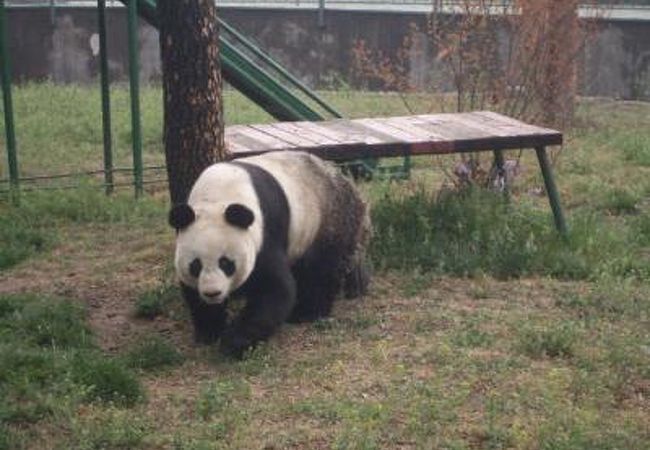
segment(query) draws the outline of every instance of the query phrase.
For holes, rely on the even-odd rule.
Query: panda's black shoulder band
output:
[[[183,229],[193,223],[196,217],[193,209],[187,204],[178,204],[173,206],[169,213],[169,225],[178,230]]]

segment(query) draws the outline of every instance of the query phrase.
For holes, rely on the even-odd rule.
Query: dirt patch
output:
[[[25,293],[64,297],[81,301],[88,307],[88,319],[101,348],[108,351],[117,351],[142,334],[154,332],[164,334],[174,339],[180,333],[181,338],[176,340],[181,342],[186,340],[187,331],[176,322],[162,317],[152,321],[137,320],[133,315],[134,302],[140,293],[159,285],[172,251],[172,237],[161,234],[149,233],[120,226],[108,226],[92,229],[80,227],[66,232],[59,245],[44,257],[31,259],[10,270],[0,273],[0,294]]]

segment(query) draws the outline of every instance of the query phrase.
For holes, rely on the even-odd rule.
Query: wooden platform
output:
[[[256,125],[237,125],[226,127],[225,134],[226,145],[233,159],[278,150],[300,150],[310,152],[328,160],[343,161],[371,157],[393,157],[409,155],[440,154],[481,151],[493,151],[526,148],[538,148],[562,143],[562,134],[555,130],[535,126],[492,112],[483,111],[467,113],[422,115],[399,117],[347,120],[343,119],[319,122],[285,122]]]
[[[341,161],[379,157],[392,157],[486,151],[494,151],[497,169],[502,171],[504,162],[502,151],[514,149],[535,149],[557,229],[563,236],[568,234],[557,190],[546,150],[546,146],[563,144],[563,135],[558,131],[531,125],[494,112],[480,111],[479,112],[346,120],[342,119],[318,122],[288,122],[254,125],[238,125],[226,127],[225,138],[227,149],[232,159],[278,150],[299,150],[309,152],[328,160]]]

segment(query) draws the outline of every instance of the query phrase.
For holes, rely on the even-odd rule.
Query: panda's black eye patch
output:
[[[198,278],[202,269],[202,264],[200,260],[201,259],[196,258],[190,263],[189,268],[189,272],[192,277],[197,278]]]
[[[231,276],[235,273],[236,267],[234,261],[226,257],[221,257],[219,260],[219,265],[220,269],[224,272],[226,276],[230,277]]]

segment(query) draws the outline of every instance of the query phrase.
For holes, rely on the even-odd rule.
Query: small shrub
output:
[[[113,450],[140,448],[151,427],[143,420],[121,410],[110,408],[98,418],[83,418],[72,423],[72,433],[70,447],[80,450],[91,450],[98,449]]]
[[[617,136],[612,145],[613,148],[621,149],[626,160],[642,166],[650,166],[650,139],[646,133],[626,133]]]
[[[22,216],[28,217],[38,223],[64,222],[85,223],[141,222],[145,220],[163,218],[165,205],[148,196],[136,200],[129,194],[118,193],[108,197],[98,188],[83,184],[73,191],[58,191],[54,192],[38,191],[27,193],[21,197],[21,203],[17,210]]]
[[[170,305],[171,305],[180,297],[180,293],[177,287],[167,285],[160,288],[142,293],[136,300],[135,305],[134,315],[139,318],[152,319],[164,313]]]
[[[225,381],[213,382],[207,385],[200,394],[196,404],[197,412],[202,419],[206,420],[215,415],[221,415],[230,409],[230,407],[238,396],[242,396],[247,397],[250,392],[249,385],[242,382],[234,382],[226,379]]]
[[[84,310],[78,303],[67,300],[60,300],[44,298],[27,302],[22,311],[13,318],[14,326],[20,328],[21,332],[25,339],[33,342],[37,345],[64,348],[76,348],[87,347],[91,345],[90,332],[84,320]]]
[[[0,270],[6,269],[13,266],[35,254],[39,253],[47,249],[52,240],[50,234],[45,232],[42,228],[30,226],[27,222],[11,215],[4,216],[3,212],[4,217],[0,217]]]
[[[602,202],[602,208],[608,213],[614,215],[634,214],[638,212],[637,206],[638,200],[637,196],[626,190],[620,189],[615,189],[606,193],[606,195]]]
[[[133,348],[126,356],[126,361],[129,367],[147,370],[157,369],[166,367],[177,366],[183,363],[184,359],[183,355],[167,340],[158,336],[152,336],[145,339]]]
[[[566,322],[555,326],[547,327],[527,327],[520,331],[518,345],[520,350],[524,353],[533,358],[541,358],[548,357],[552,358],[563,357],[570,357],[574,355],[574,346],[578,336],[575,323]]]
[[[74,382],[88,388],[87,400],[98,400],[126,406],[132,406],[143,397],[143,391],[139,382],[134,374],[122,363],[117,360],[104,357],[95,353],[84,352],[77,355],[71,367],[71,374]]]

